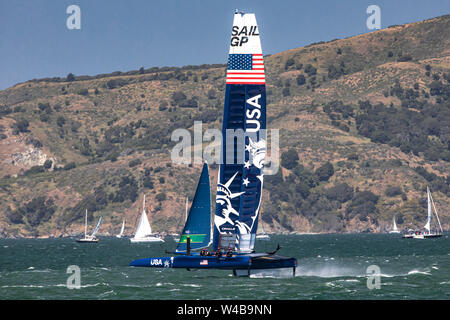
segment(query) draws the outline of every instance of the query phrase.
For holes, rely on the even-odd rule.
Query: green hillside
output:
[[[383,232],[390,228],[395,214],[399,228],[425,225],[426,216],[426,186],[430,187],[444,228],[450,229],[450,177],[450,14],[425,21],[389,28],[344,39],[315,44],[265,57],[267,74],[268,128],[280,129],[281,169],[276,175],[266,176],[263,195],[262,223],[267,232]],[[179,127],[193,130],[194,121],[203,120],[203,130],[221,127],[225,81],[225,65],[203,65],[197,66],[154,68],[92,76],[69,75],[65,78],[34,79],[0,92],[0,236],[29,236],[68,235],[82,231],[85,208],[89,210],[91,226],[100,214],[104,220],[100,232],[113,234],[119,231],[122,218],[126,219],[125,233],[133,233],[144,193],[147,197],[149,218],[155,231],[180,232],[186,195],[192,200],[201,165],[172,165],[170,158],[172,132]],[[217,166],[211,165],[211,185],[216,184]]]

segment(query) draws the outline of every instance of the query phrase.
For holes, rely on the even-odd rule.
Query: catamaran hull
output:
[[[165,268],[182,268],[190,270],[193,269],[210,269],[233,270],[233,274],[237,276],[249,276],[257,271],[280,269],[289,269],[293,271],[294,276],[298,261],[294,258],[284,257],[276,255],[267,255],[254,256],[250,255],[240,255],[229,257],[203,256],[189,256],[185,255],[172,257],[161,257],[137,259],[131,262],[129,266],[138,267]]]

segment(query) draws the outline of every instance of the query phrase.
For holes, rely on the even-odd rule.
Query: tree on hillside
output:
[[[71,73],[68,74],[66,80],[67,78],[67,81],[71,82],[75,80],[75,76]]]
[[[290,149],[287,151],[282,153],[281,160],[281,165],[287,169],[292,169],[296,167],[299,159],[297,151],[294,149]]]
[[[315,172],[318,177],[320,181],[328,181],[331,176],[333,176],[334,172],[334,170],[333,165],[329,162],[327,162],[324,164],[315,171]]]
[[[303,74],[299,74],[301,75],[298,75],[296,79],[297,85],[299,85],[300,86],[305,84],[306,82],[305,76]]]

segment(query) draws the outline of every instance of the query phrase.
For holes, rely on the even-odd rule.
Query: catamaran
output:
[[[122,238],[123,236],[124,229],[125,225],[125,220],[123,220],[123,221],[120,233],[117,235],[115,236],[118,238]]]
[[[443,230],[439,218],[431,193],[427,186],[427,222],[423,229],[425,230],[417,230],[403,235],[403,238],[409,238],[420,239],[433,238],[442,237]],[[433,216],[433,212],[436,217],[438,224],[438,229],[436,225],[432,230],[431,228],[431,223]]]
[[[400,232],[397,227],[395,219],[395,215],[393,218],[393,228],[390,232],[389,230],[389,233],[400,233]]]
[[[80,239],[77,239],[77,242],[84,243],[97,243],[99,240],[95,236],[99,228],[101,223],[102,217],[99,218],[97,225],[91,235],[87,235],[87,210],[86,208],[85,221],[85,229],[84,238]]]
[[[155,234],[152,233],[152,231],[145,209],[145,196],[144,194],[143,205],[143,210],[140,218],[139,223],[134,236],[134,237],[129,239],[133,243],[157,242],[164,242],[164,241],[159,235]]]
[[[263,184],[263,169],[266,150],[266,98],[264,64],[259,35],[255,15],[235,12],[227,66],[225,100],[222,131],[221,154],[222,162],[219,166],[214,222],[211,226],[210,192],[208,166],[204,164],[192,205],[174,256],[138,259],[131,262],[129,266],[142,267],[200,269],[213,269],[232,270],[235,276],[244,276],[278,270],[291,270],[294,276],[297,265],[297,258],[280,256],[276,254],[279,248],[272,252],[256,253],[254,247],[260,209]],[[235,138],[242,132],[242,139],[226,137],[231,130]],[[211,245],[211,253],[207,248]]]

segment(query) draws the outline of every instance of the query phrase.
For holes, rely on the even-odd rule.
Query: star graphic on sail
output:
[[[251,161],[253,165],[257,167],[258,169],[262,169],[264,165],[266,150],[266,142],[264,139],[258,140],[260,141],[254,142],[250,137],[249,139],[249,143],[245,148],[250,154]],[[246,168],[247,169],[249,168],[249,164]],[[244,166],[246,165],[245,163]]]
[[[246,187],[249,183],[249,182],[248,178],[245,178],[243,181],[243,183]]]

